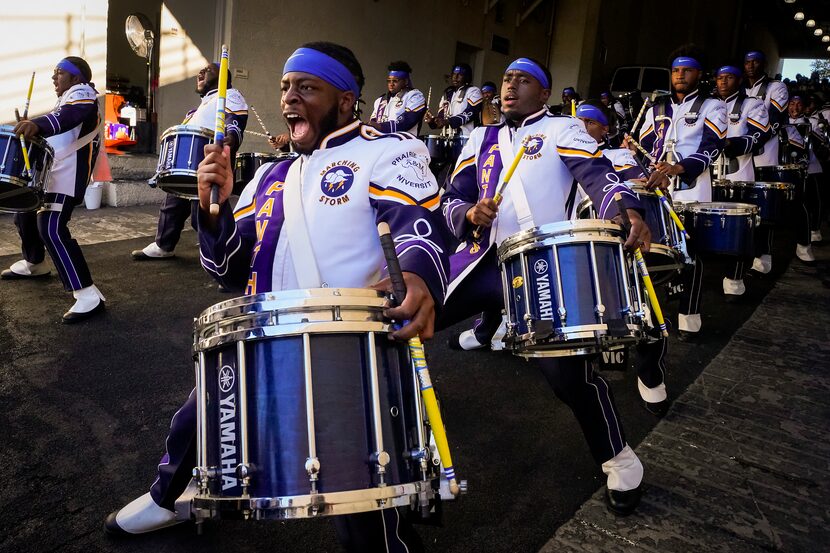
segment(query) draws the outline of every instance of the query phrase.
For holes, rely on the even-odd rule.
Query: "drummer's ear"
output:
[[[541,93],[541,98],[540,96],[541,101],[545,104],[547,104],[551,94],[551,90],[549,89],[543,89]]]

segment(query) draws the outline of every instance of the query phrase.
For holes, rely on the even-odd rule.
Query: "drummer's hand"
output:
[[[646,253],[650,250],[651,236],[650,231],[637,210],[631,209],[626,210],[631,226],[628,238],[624,245],[625,248],[632,251],[638,247],[640,247],[642,253]]]
[[[275,150],[279,150],[285,146],[289,142],[290,138],[288,133],[283,133],[276,136],[271,136],[268,140],[270,144]]]
[[[35,123],[30,120],[22,120],[16,124],[13,131],[16,136],[22,134],[26,140],[30,140],[39,134],[39,128],[36,123]]]
[[[669,177],[665,172],[655,169],[649,176],[645,184],[645,186],[648,190],[652,190],[659,187],[661,190],[665,190],[669,187],[670,183]]]
[[[406,297],[401,306],[384,309],[384,316],[400,322],[408,321],[406,325],[391,334],[392,338],[399,340],[407,340],[418,335],[423,341],[432,338],[434,331],[435,305],[432,296],[426,284],[421,277],[414,273],[403,271],[403,276],[406,286]],[[371,287],[381,291],[392,292],[391,279],[386,278]]]
[[[445,118],[441,116],[438,116],[434,118],[433,123],[437,128],[442,128],[446,126],[447,122]]]
[[[468,222],[476,226],[490,227],[497,215],[498,207],[495,201],[491,198],[487,198],[480,201],[467,211],[465,216]]]
[[[423,121],[428,124],[434,121],[435,117],[428,108],[424,115]]]
[[[636,147],[633,144],[630,139],[630,134],[626,133],[622,142],[621,146],[624,148],[629,149],[632,153],[636,155],[637,151]]]
[[[676,164],[671,164],[667,162],[664,161],[657,163],[656,168],[669,176],[677,176],[684,173],[684,169],[682,165],[678,163]]]
[[[218,204],[220,205],[227,201],[233,190],[233,173],[230,163],[230,147],[213,144],[204,145],[205,158],[198,164],[197,175],[199,200],[200,208],[209,214],[210,198],[212,185],[215,184],[219,186]]]

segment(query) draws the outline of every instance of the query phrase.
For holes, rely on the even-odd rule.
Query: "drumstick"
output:
[[[246,129],[245,132],[246,135],[251,135],[264,138],[269,139],[273,136],[271,135],[270,135],[249,130]]]
[[[428,112],[430,106],[431,98],[432,87],[430,86],[428,90],[428,95],[426,101],[426,106]]]
[[[691,238],[687,231],[671,205],[665,196],[659,188],[653,189],[660,200],[661,205],[666,209],[674,223],[687,240]],[[634,138],[629,136],[628,139],[644,156],[652,162],[654,162],[654,158],[650,155],[645,150]],[[651,173],[639,159],[635,155],[634,157],[635,161],[643,172],[647,178]]]
[[[654,100],[656,99],[657,93],[653,92],[650,98],[645,101],[641,107],[637,117],[634,122],[630,130],[629,136],[633,135],[643,116],[649,104],[653,104]]]
[[[507,185],[524,154],[527,148],[526,139],[521,145],[519,150],[507,172],[504,180],[497,188],[493,197],[497,207],[502,202],[504,191]],[[480,224],[473,232],[473,237],[477,242],[481,236],[482,228]]]
[[[219,72],[219,78],[217,96],[215,125],[214,142],[220,146],[224,146],[225,130],[225,107],[227,91],[227,80],[229,53],[227,45],[223,44]],[[219,186],[216,184],[211,184],[210,205],[209,211],[211,215],[218,215],[219,211],[218,197],[219,195]]]
[[[248,106],[254,114],[264,132],[266,136],[270,138],[272,136],[265,126],[263,121],[258,114],[255,109],[253,105]]]
[[[635,259],[643,279],[648,297],[662,334],[664,337],[668,337],[668,330],[657,298],[656,293],[640,248],[637,246],[634,251]],[[627,231],[630,231],[631,223],[626,210],[623,204],[621,194],[618,192],[614,194],[614,199],[617,204],[624,227]]]
[[[21,132],[19,136],[23,158],[24,158],[25,172],[25,176],[31,176],[32,174],[31,166],[27,148],[24,136]],[[35,73],[34,71],[31,77],[27,95],[22,119],[26,119],[28,114],[28,110],[32,96]]]
[[[575,117],[576,115],[576,100],[571,99],[571,115]]]
[[[440,457],[444,465],[444,472],[449,484],[450,492],[456,496],[460,493],[460,488],[455,473],[443,422],[440,411],[430,377],[423,346],[417,335],[409,340],[409,351],[419,379],[421,393],[429,421]],[[390,230],[389,224],[381,222],[377,227],[397,305],[401,305],[406,295],[406,287]]]

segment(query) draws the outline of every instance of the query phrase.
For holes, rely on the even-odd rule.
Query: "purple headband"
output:
[[[543,69],[535,62],[527,58],[518,58],[511,63],[506,69],[505,73],[512,70],[518,70],[529,74],[535,78],[541,85],[543,89],[549,89],[550,85],[549,81]]]
[[[803,98],[799,95],[794,95],[790,97],[790,100],[801,100],[803,103]]]
[[[404,71],[396,71],[392,70],[394,71],[389,71],[389,72],[388,76],[403,79],[409,79],[410,75],[408,72]]]
[[[577,107],[576,114],[577,117],[582,117],[594,120],[606,126],[609,124],[607,119],[600,109],[595,106],[586,104],[583,103]]]
[[[678,67],[690,67],[699,70],[703,70],[701,65],[696,59],[689,57],[685,56],[681,56],[674,59],[671,65],[672,69]]]
[[[496,88],[490,85],[485,85],[481,87],[481,91],[484,92],[496,92]]]
[[[283,75],[292,72],[305,72],[319,77],[341,91],[352,91],[357,98],[360,94],[360,90],[353,74],[340,62],[322,52],[309,48],[299,48],[286,60],[283,71]]]
[[[610,98],[611,96],[609,92],[602,92],[600,95],[601,98]]]
[[[747,61],[753,60],[764,61],[766,60],[765,56],[762,52],[758,51],[750,51],[746,53],[744,60]]]
[[[568,93],[575,94],[575,89],[572,87],[567,87],[563,89],[562,94]]]
[[[58,68],[81,78],[83,82],[88,82],[88,80],[83,74],[79,68],[67,59],[62,59],[56,64],[56,68]]]
[[[717,71],[717,75],[720,75],[726,73],[734,75],[738,77],[741,77],[743,73],[740,69],[734,66],[727,65],[722,67]]]

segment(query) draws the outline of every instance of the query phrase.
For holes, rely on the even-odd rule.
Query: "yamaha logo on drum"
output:
[[[225,365],[220,369],[218,378],[219,386],[220,390],[224,393],[228,392],[233,388],[235,381],[235,375],[232,367]]]
[[[551,295],[551,287],[550,274],[548,273],[549,263],[543,259],[537,259],[533,265],[534,271],[538,276],[535,281],[536,295],[536,300],[539,317],[544,320],[553,320],[553,305]]]
[[[541,259],[535,262],[534,267],[535,272],[539,275],[546,273],[548,269],[548,265],[547,261]]]

